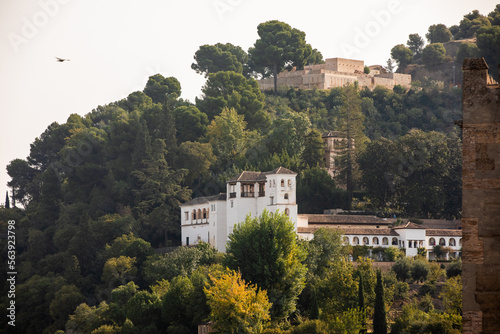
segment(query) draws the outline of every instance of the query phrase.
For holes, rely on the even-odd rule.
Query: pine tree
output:
[[[8,193],[8,191],[6,191],[6,197],[5,204],[5,208],[9,209],[10,207],[10,201]]]
[[[387,323],[385,306],[384,297],[384,289],[382,281],[381,272],[380,270],[377,270],[377,280],[375,290],[375,300],[374,311],[373,330],[373,334],[387,334]]]

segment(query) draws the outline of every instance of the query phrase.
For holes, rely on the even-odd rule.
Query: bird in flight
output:
[[[69,60],[71,59],[66,59],[57,57],[55,57],[57,62],[71,61]]]

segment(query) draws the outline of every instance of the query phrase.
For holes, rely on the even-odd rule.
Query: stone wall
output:
[[[488,67],[483,58],[465,59],[463,66],[463,169],[462,173],[463,189],[463,216],[462,220],[463,238],[463,333],[500,333],[500,170],[500,85],[488,85]]]

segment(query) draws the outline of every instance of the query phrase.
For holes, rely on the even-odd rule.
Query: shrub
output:
[[[454,261],[447,267],[446,272],[447,277],[449,278],[463,274],[462,273],[462,261],[463,260],[459,259],[455,261]]]

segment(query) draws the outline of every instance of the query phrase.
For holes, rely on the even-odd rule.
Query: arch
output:
[[[359,245],[359,238],[358,237],[354,237],[353,240],[353,244],[355,245]]]
[[[388,241],[389,242],[387,237],[384,237],[382,240],[382,244],[384,245],[388,245]]]
[[[192,220],[196,220],[196,209],[193,209],[192,216]]]
[[[435,238],[430,238],[429,241],[429,246],[434,246],[436,245],[436,241]]]
[[[207,218],[207,212],[205,208],[204,208],[202,212],[202,218],[205,219]]]
[[[286,216],[290,216],[290,212],[289,208],[285,208],[285,214]]]
[[[373,237],[372,242],[373,245],[379,245],[379,241],[378,237]]]
[[[202,217],[202,213],[201,209],[198,209],[197,212],[197,219],[201,219]]]
[[[281,179],[281,187],[284,187],[285,186],[285,182],[284,179]]]
[[[459,246],[462,247],[462,238],[459,238]]]
[[[369,238],[367,237],[363,237],[363,245],[369,245]]]
[[[287,181],[288,187],[290,187],[292,186],[292,182],[291,179],[288,179],[288,183]]]
[[[392,245],[398,245],[398,239],[395,237],[393,237],[392,240]]]
[[[284,199],[289,199],[289,194],[287,193],[284,194]]]
[[[349,237],[345,236],[343,237],[343,241],[345,244],[349,244],[350,240],[349,241]]]
[[[456,246],[456,240],[454,238],[450,238],[449,241],[449,246]]]
[[[444,238],[440,238],[439,241],[439,245],[444,246],[446,245],[445,239]]]

